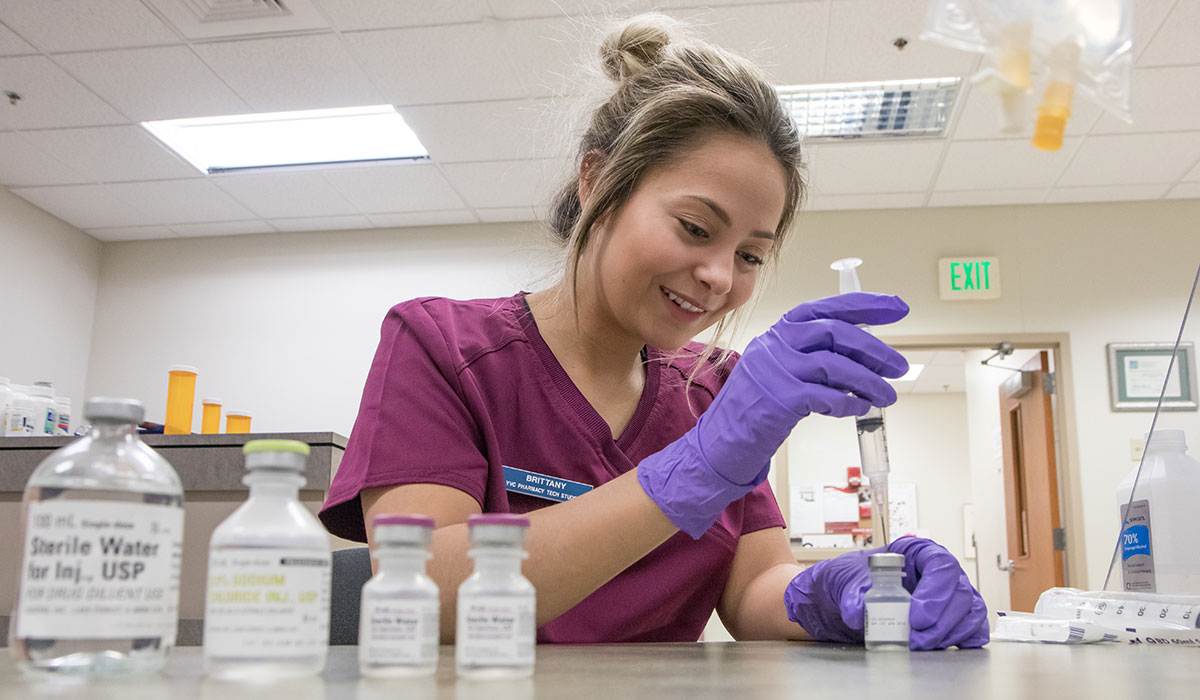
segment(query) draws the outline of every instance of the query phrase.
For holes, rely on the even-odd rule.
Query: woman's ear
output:
[[[604,158],[603,153],[598,150],[591,150],[583,156],[580,166],[578,191],[578,195],[581,206],[581,210],[585,209],[592,190],[592,186],[603,164]]]

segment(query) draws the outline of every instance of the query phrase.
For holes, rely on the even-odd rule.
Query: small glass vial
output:
[[[291,440],[251,440],[242,447],[248,472],[243,481],[249,488],[249,498],[214,530],[210,542],[203,644],[206,673],[217,679],[261,682],[317,674],[323,669],[327,657],[331,583],[331,553],[328,535],[312,513],[299,503],[299,490],[305,483],[304,472],[310,448],[305,443]]]
[[[469,535],[473,548],[467,553],[474,559],[475,571],[458,589],[457,603],[456,648],[457,673],[460,677],[478,679],[524,678],[532,675],[534,664],[536,613],[534,586],[521,574],[521,563],[528,555],[522,548],[529,525],[529,518],[509,514],[471,515],[468,520]]]
[[[909,617],[911,596],[901,583],[904,573],[904,554],[878,553],[867,556],[873,586],[865,594],[865,648],[873,651],[884,650],[909,651]]]
[[[92,427],[87,435],[51,453],[31,475],[23,495],[24,534],[18,598],[9,649],[21,671],[37,675],[78,676],[150,672],[161,669],[176,637],[183,528],[182,487],[175,470],[136,436],[144,414],[143,404],[131,399],[91,398],[83,410]]]
[[[426,573],[426,562],[432,556],[429,550],[434,526],[433,519],[421,516],[386,515],[375,518],[373,526],[377,572],[362,589],[359,637],[359,664],[362,675],[375,678],[429,676],[436,672],[440,634],[439,592],[435,583]]]

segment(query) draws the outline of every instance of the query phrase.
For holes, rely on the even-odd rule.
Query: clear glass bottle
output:
[[[911,602],[911,595],[903,586],[901,581],[904,575],[904,554],[877,553],[868,555],[868,564],[873,585],[865,595],[864,635],[866,649],[871,650],[888,650],[907,651],[909,647],[909,613]]]
[[[145,414],[142,404],[132,399],[92,398],[85,403],[84,413],[92,427],[90,433],[50,454],[30,476],[23,498],[24,531],[18,600],[10,633],[10,652],[23,672],[41,675],[97,675],[159,671],[176,639],[183,526],[183,494],[180,480],[170,464],[137,437],[136,428]]]
[[[535,651],[536,610],[534,586],[521,574],[521,563],[528,555],[522,548],[529,525],[529,518],[508,514],[483,514],[469,516],[468,524],[472,548],[468,553],[474,560],[476,571],[459,586],[457,599],[456,652],[457,673],[460,677],[478,679],[523,678],[533,674]]]
[[[249,498],[214,530],[210,541],[204,636],[205,671],[214,678],[260,682],[316,674],[324,668],[328,649],[331,573],[331,553],[328,535],[312,513],[301,505],[298,498],[309,449],[305,443],[289,440],[250,440],[243,447],[248,472],[243,481],[249,488]]]
[[[373,553],[378,562],[378,571],[362,589],[359,637],[359,662],[362,675],[372,677],[412,677],[433,675],[436,671],[440,633],[439,624],[439,592],[435,583],[426,573],[426,561],[432,557],[430,550],[434,521],[428,517],[388,515],[375,518],[373,522],[375,549]]]

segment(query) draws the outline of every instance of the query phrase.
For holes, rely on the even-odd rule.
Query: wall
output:
[[[919,527],[961,559],[970,554],[963,547],[962,505],[971,501],[972,493],[968,458],[966,396],[961,393],[905,394],[886,412],[891,482],[916,483]],[[811,415],[799,424],[790,437],[788,449],[789,481],[792,486],[803,483],[845,484],[845,467],[861,465],[853,421]]]
[[[28,384],[43,380],[53,381],[58,394],[72,399],[77,416],[83,398],[100,268],[101,242],[37,208],[0,187],[0,301],[0,376],[7,376],[13,383]]]

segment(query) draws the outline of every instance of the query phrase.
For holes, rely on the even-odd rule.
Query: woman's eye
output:
[[[738,255],[746,262],[752,265],[759,266],[764,264],[764,260],[760,257],[748,252],[739,252]]]
[[[688,221],[680,219],[680,222],[685,231],[691,235],[698,238],[709,238],[709,233],[702,228]]]

